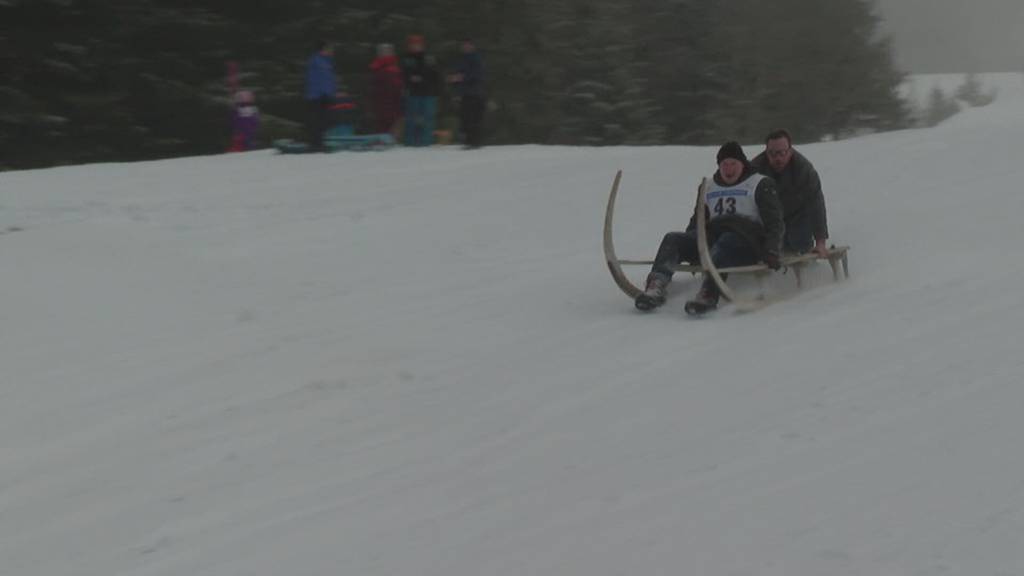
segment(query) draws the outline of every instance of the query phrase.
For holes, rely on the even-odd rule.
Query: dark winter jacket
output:
[[[407,53],[402,59],[402,68],[404,85],[409,96],[439,96],[441,86],[441,77],[434,57],[424,53]]]
[[[484,96],[483,69],[483,63],[480,54],[475,51],[467,53],[463,53],[459,64],[456,71],[462,78],[457,84],[458,90],[460,95],[471,96]]]
[[[783,208],[783,216],[786,223],[796,222],[810,217],[815,240],[823,240],[829,238],[825,204],[818,174],[809,160],[794,149],[791,159],[782,173],[775,173],[765,153],[761,153],[752,160],[751,164],[758,173],[771,177],[776,182],[777,194]]]
[[[312,55],[308,61],[306,72],[305,99],[310,101],[326,99],[330,100],[334,98],[337,91],[337,87],[332,58],[318,52]]]
[[[777,196],[774,181],[769,177],[765,177],[758,184],[755,190],[755,201],[757,205],[761,222],[739,215],[721,216],[712,220],[707,206],[705,207],[707,219],[707,231],[709,243],[713,243],[715,238],[727,231],[735,232],[758,250],[762,258],[769,253],[777,256],[781,254],[784,229],[782,217],[782,209]],[[756,174],[749,164],[737,182],[745,181]],[[696,230],[696,207],[686,230],[691,231]],[[716,171],[713,178],[720,185],[725,185],[721,178],[720,173]]]

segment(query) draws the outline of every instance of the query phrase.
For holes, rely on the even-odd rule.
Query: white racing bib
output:
[[[754,174],[747,179],[728,186],[719,185],[712,179],[705,192],[705,199],[710,215],[710,221],[720,217],[738,215],[762,223],[758,207],[756,203],[755,192],[758,185],[765,176]]]

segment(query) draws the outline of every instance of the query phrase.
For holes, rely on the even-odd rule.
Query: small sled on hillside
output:
[[[397,143],[390,133],[381,133],[357,135],[354,130],[355,114],[357,108],[353,102],[346,100],[330,106],[329,113],[337,120],[342,120],[326,131],[324,135],[324,152],[355,151],[367,151],[382,150],[394,147]],[[273,147],[281,154],[298,154],[316,152],[307,143],[288,139],[277,139],[272,142]]]
[[[697,220],[696,225],[700,264],[678,264],[672,267],[675,272],[709,275],[718,287],[723,297],[734,304],[739,311],[754,311],[770,302],[763,294],[754,299],[742,298],[725,283],[722,274],[752,275],[760,278],[776,272],[765,264],[758,264],[720,269],[715,267],[710,257],[705,226],[704,194],[707,184],[706,178],[701,181],[698,196]],[[607,266],[617,286],[633,300],[643,292],[642,288],[632,283],[623,270],[623,266],[652,266],[654,260],[627,260],[617,258],[613,241],[612,228],[615,204],[622,174],[619,169],[613,182],[606,209],[603,238],[604,252]],[[849,278],[848,256],[849,246],[838,246],[832,245],[824,258],[814,253],[782,255],[780,271],[792,270],[798,287],[802,287],[802,273],[804,268],[815,261],[824,260],[829,263],[835,281],[840,281],[840,266],[843,278]]]
[[[354,134],[351,125],[341,125],[328,130],[324,138],[324,152],[355,151],[372,151],[388,149],[394,147],[396,143],[392,135],[387,133],[358,135]],[[283,154],[298,154],[315,152],[308,144],[290,139],[279,139],[273,141],[274,149]]]

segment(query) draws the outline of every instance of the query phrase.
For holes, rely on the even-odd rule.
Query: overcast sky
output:
[[[876,0],[884,18],[883,31],[892,38],[898,64],[908,72],[1024,71],[1024,0]]]

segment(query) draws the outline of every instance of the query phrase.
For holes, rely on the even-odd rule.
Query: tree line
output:
[[[484,56],[489,104],[486,123],[488,144],[529,143],[584,145],[711,144],[727,139],[758,142],[769,128],[785,126],[804,142],[905,126],[909,115],[897,92],[903,75],[895,68],[888,41],[879,37],[871,0],[632,0],[374,0],[218,0],[2,0],[0,8],[0,168],[22,168],[86,162],[135,160],[222,152],[228,145],[230,96],[225,81],[226,62],[238,62],[241,86],[255,91],[263,119],[262,139],[301,136],[305,110],[301,102],[304,64],[317,37],[334,42],[336,68],[344,87],[369,109],[369,62],[377,43],[392,42],[401,50],[407,34],[423,34],[442,66],[455,63],[458,39],[472,37]],[[454,127],[454,107],[448,96],[441,98],[441,126]]]

